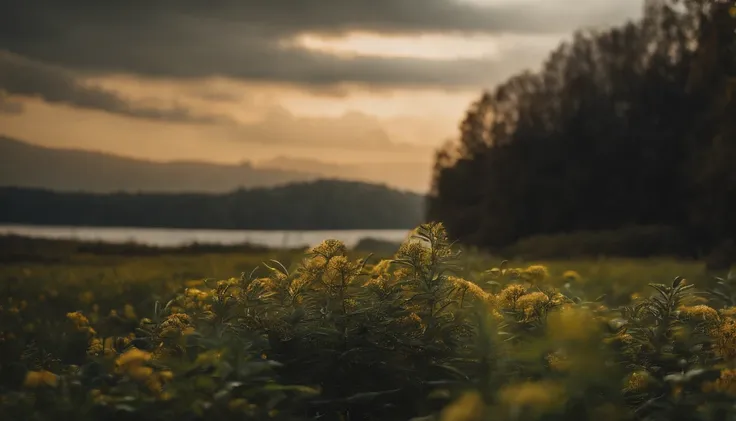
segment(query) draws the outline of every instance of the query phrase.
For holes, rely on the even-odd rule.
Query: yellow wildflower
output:
[[[125,372],[128,376],[134,380],[139,381],[144,381],[150,378],[154,371],[151,367],[140,365],[135,366],[130,366]]]
[[[66,315],[69,320],[73,323],[77,331],[80,332],[85,333],[89,336],[94,336],[96,333],[94,329],[89,325],[89,320],[79,311],[71,312]]]
[[[393,272],[394,277],[397,279],[401,280],[414,277],[412,269],[405,267],[401,267]]]
[[[168,370],[165,370],[158,373],[161,379],[162,379],[165,381],[171,381],[173,378],[174,377],[173,372],[172,372]]]
[[[480,421],[484,419],[485,407],[484,403],[479,393],[475,392],[467,392],[459,398],[443,409],[440,417],[440,421]]]
[[[196,288],[188,288],[186,289],[185,290],[185,296],[190,297],[201,300],[204,300],[208,298],[209,294]]]
[[[491,316],[498,322],[500,322],[504,321],[504,317],[503,314],[496,309],[494,308],[495,309],[491,309]]]
[[[50,371],[44,370],[38,371],[27,371],[23,386],[30,388],[35,388],[45,386],[56,388],[58,384],[58,376]]]
[[[552,381],[540,381],[538,382],[528,382],[510,385],[503,388],[499,391],[499,399],[501,403],[516,410],[525,408],[535,413],[540,414],[547,412],[564,404],[566,400],[564,390],[562,386]]]
[[[499,303],[503,308],[514,309],[516,306],[517,300],[526,293],[526,288],[522,287],[524,286],[513,284],[515,285],[509,285],[498,294]]]
[[[89,320],[79,311],[74,312],[70,312],[66,315],[69,320],[72,321],[77,329],[83,329],[89,326]]]
[[[715,327],[709,330],[709,334],[713,339],[713,346],[715,353],[726,360],[730,360],[736,357],[736,323],[733,319],[727,318]]]
[[[382,276],[378,276],[368,280],[365,284],[365,287],[369,288],[375,293],[380,296],[385,296],[389,291],[389,285],[386,279]]]
[[[712,323],[719,321],[719,315],[717,311],[711,307],[704,305],[696,305],[694,306],[683,306],[679,308],[681,314],[690,319],[694,319],[706,321]]]
[[[519,310],[524,312],[525,319],[529,320],[533,318],[537,318],[550,301],[548,296],[544,293],[539,291],[520,296],[516,302],[516,308]]]
[[[356,264],[350,261],[344,256],[335,256],[328,262],[326,270],[328,278],[337,284],[350,283],[358,274],[359,266]]]
[[[430,253],[428,249],[422,244],[416,241],[408,241],[401,245],[397,253],[397,257],[407,259],[417,266],[429,263]]]
[[[558,292],[555,292],[550,299],[550,304],[553,306],[559,306],[563,304],[569,300],[565,297],[565,296]]]
[[[638,371],[630,374],[627,378],[625,382],[624,390],[630,392],[639,392],[643,390],[647,387],[650,380],[650,376],[648,372],[644,371]]]
[[[191,319],[186,313],[175,313],[170,315],[161,323],[160,328],[161,329],[160,336],[164,338],[173,338],[193,333],[194,332],[194,328],[192,324]]]
[[[413,312],[408,315],[403,317],[398,320],[399,325],[407,328],[414,329],[424,329],[424,324],[420,316],[417,313]]]
[[[579,273],[573,270],[568,270],[563,273],[563,278],[568,281],[576,283],[581,283],[583,280]]]
[[[184,285],[188,288],[195,288],[204,285],[204,281],[202,280],[188,280],[190,281],[185,281]]]
[[[547,331],[550,337],[557,340],[570,341],[583,341],[595,336],[598,332],[600,327],[594,315],[589,309],[575,306],[564,306],[558,311],[552,312],[548,315],[547,322]]]
[[[380,261],[372,268],[371,273],[374,275],[384,275],[388,274],[390,268],[391,262],[390,260],[384,259]]]
[[[116,367],[116,372],[119,374],[123,374],[142,366],[147,361],[151,360],[152,356],[149,352],[143,351],[136,348],[132,348],[121,355],[117,358],[115,363]]]
[[[518,279],[520,278],[523,271],[523,270],[517,268],[513,268],[506,271],[505,271],[504,275],[508,277],[509,279],[514,280]]]
[[[238,282],[238,280],[234,278],[230,278],[226,280],[219,280],[216,285],[216,289],[219,291],[225,290],[226,288],[236,286]]]
[[[703,384],[702,388],[704,392],[718,392],[736,396],[736,370],[732,369],[723,369],[721,372],[720,378],[712,382],[707,382]]]
[[[346,246],[341,241],[333,239],[329,239],[324,241],[320,244],[312,248],[309,252],[311,254],[315,254],[324,256],[328,258],[339,255],[343,255],[346,254],[347,250]]]
[[[720,314],[725,317],[735,317],[736,315],[736,307],[729,307],[719,310],[719,312]]]
[[[477,300],[482,301],[486,300],[489,294],[483,290],[480,286],[473,282],[468,281],[462,278],[457,277],[453,276],[449,276],[448,281],[456,288],[460,291],[460,296],[464,299],[473,299]]]
[[[540,283],[544,281],[549,275],[548,270],[545,266],[537,265],[532,265],[525,269],[522,273],[522,277],[533,284]]]
[[[115,355],[117,352],[115,348],[115,338],[112,337],[108,337],[104,339],[103,344],[103,351],[105,355]]]
[[[92,338],[89,343],[87,350],[87,354],[92,356],[96,356],[103,352],[103,344],[101,340],[97,338]]]

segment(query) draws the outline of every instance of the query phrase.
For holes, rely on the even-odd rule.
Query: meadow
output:
[[[327,241],[309,250],[270,250],[254,247],[158,249],[14,239],[0,250],[0,420],[162,420],[247,419],[270,420],[427,420],[450,421],[499,420],[736,420],[736,279],[725,273],[706,273],[704,263],[664,258],[626,259],[509,260],[451,246],[440,223],[419,226],[415,238],[392,251],[349,250],[337,241]]]

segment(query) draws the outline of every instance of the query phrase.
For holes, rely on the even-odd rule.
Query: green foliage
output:
[[[518,241],[502,250],[504,255],[523,257],[528,259],[597,257],[601,255],[608,256],[631,257],[651,257],[659,255],[681,256],[688,247],[685,235],[675,228],[669,227],[647,226],[649,227],[627,227],[615,230],[578,231],[569,233],[531,236]]]
[[[116,277],[88,276],[83,267],[96,260],[71,260],[64,269],[79,276],[53,279],[48,268],[15,263],[19,267],[3,269],[0,296],[0,419],[134,420],[203,419],[439,420],[443,421],[600,419],[623,420],[733,420],[736,389],[736,310],[733,306],[733,280],[718,279],[707,292],[681,277],[665,284],[651,283],[642,295],[641,283],[593,271],[574,261],[577,271],[558,271],[556,265],[521,265],[504,261],[495,267],[486,259],[464,255],[453,246],[441,224],[422,224],[392,257],[355,256],[341,243],[330,239],[298,256],[255,255],[262,263],[236,277],[155,280],[162,273]],[[168,270],[196,256],[151,257]]]
[[[676,242],[649,243],[662,248],[656,252],[702,257],[736,237],[736,224],[731,211],[736,207],[736,95],[736,20],[729,15],[730,1],[664,0],[646,2],[643,18],[606,30],[581,30],[551,53],[539,71],[519,73],[480,97],[468,109],[460,128],[459,141],[449,143],[437,153],[428,211],[429,219],[445,221],[451,237],[466,243],[499,251],[516,243],[525,253],[537,243],[544,255],[550,253],[547,239],[538,236],[562,236],[566,233],[617,230],[631,226],[666,226],[675,228]],[[621,237],[611,233],[610,243],[589,239],[607,253],[623,252],[615,245]],[[727,263],[736,262],[732,242]],[[637,247],[631,247],[624,255],[636,253]],[[564,238],[558,238],[562,249],[567,245]]]

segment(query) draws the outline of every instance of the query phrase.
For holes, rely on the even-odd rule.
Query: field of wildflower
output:
[[[129,257],[79,255],[57,260],[4,262],[0,270],[0,419],[5,420],[333,420],[475,421],[488,420],[736,420],[736,278],[706,274],[698,262],[614,260],[545,262],[516,262],[457,251],[446,237],[442,224],[424,224],[392,255],[361,255],[330,239],[307,251]]]

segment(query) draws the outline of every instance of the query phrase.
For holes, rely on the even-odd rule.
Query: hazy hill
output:
[[[386,184],[395,188],[425,193],[428,189],[430,184],[432,167],[431,163],[415,162],[399,162],[377,163],[342,165],[326,163],[314,160],[286,157],[279,157],[274,159],[256,164],[256,168],[286,170],[320,174],[323,178],[334,178],[364,181],[381,184]]]
[[[48,189],[59,191],[83,191],[99,193],[107,193],[120,191],[173,193],[182,192],[225,193],[241,188],[270,187],[291,183],[330,178],[386,184],[392,187],[419,192],[426,192],[429,182],[430,164],[369,164],[354,166],[334,165],[317,161],[288,158],[280,158],[256,165],[249,163],[233,165],[181,161],[164,163],[127,158],[105,153],[78,150],[41,147],[6,137],[0,136],[0,186],[11,186]]]
[[[0,223],[49,225],[190,228],[275,230],[403,229],[411,229],[422,222],[424,214],[424,196],[395,190],[380,185],[332,180],[321,180],[312,182],[290,184],[281,187],[240,190],[225,194],[183,194],[119,193],[105,194],[83,193],[63,193],[46,190],[9,187],[0,188]]]
[[[0,136],[0,185],[49,189],[59,191],[83,191],[104,193],[117,191],[178,192],[216,192],[223,193],[241,188],[274,186],[292,182],[318,179],[320,175],[273,169],[255,169],[251,164],[231,165],[222,165],[197,162],[178,162],[164,163],[126,158],[110,154],[78,150],[47,148]]]

